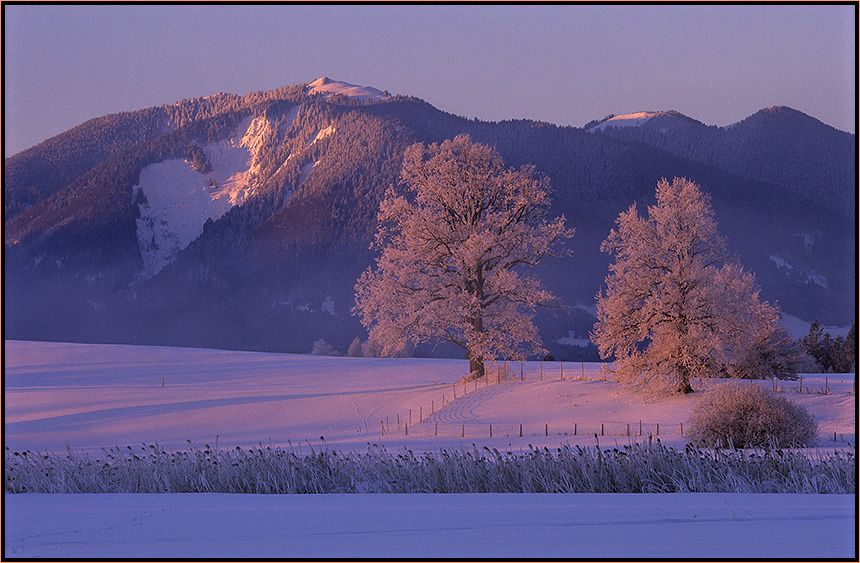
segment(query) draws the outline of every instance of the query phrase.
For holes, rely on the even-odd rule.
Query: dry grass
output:
[[[807,454],[779,449],[743,450],[702,450],[688,445],[683,451],[665,447],[658,441],[609,449],[564,446],[554,451],[534,448],[522,453],[477,447],[417,455],[409,450],[397,454],[372,444],[366,452],[341,453],[330,449],[306,452],[262,446],[248,450],[221,450],[208,447],[172,453],[155,446],[142,446],[138,450],[113,448],[94,458],[69,452],[63,455],[5,451],[4,488],[7,493],[37,492],[52,493],[209,492],[271,494],[332,493],[492,493],[731,492],[777,493],[856,493],[855,450]]]

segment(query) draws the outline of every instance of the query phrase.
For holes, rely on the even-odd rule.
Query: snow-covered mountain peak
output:
[[[636,113],[618,115],[604,121],[588,129],[589,132],[600,131],[608,127],[627,127],[638,126],[643,124],[650,119],[660,114],[660,112],[638,112]]]
[[[390,98],[389,94],[372,87],[355,85],[340,81],[333,80],[327,77],[321,77],[308,84],[307,89],[309,93],[322,95],[327,98],[336,94],[340,94],[361,99],[366,102],[371,101],[376,101]]]
[[[614,116],[610,118],[606,119],[595,125],[586,129],[590,132],[602,131],[610,127],[621,128],[625,128],[642,126],[658,118],[661,126],[676,122],[685,122],[699,124],[699,122],[688,117],[681,113],[674,110],[668,111],[646,111]]]

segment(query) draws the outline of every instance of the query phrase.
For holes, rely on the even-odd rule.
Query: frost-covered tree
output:
[[[615,356],[613,370],[617,379],[624,382],[646,385],[674,393],[690,393],[693,377],[710,377],[726,373],[729,368],[738,371],[756,355],[750,353],[754,345],[768,340],[776,327],[779,316],[776,308],[761,300],[753,276],[742,269],[727,253],[724,239],[719,236],[709,198],[695,183],[676,177],[672,182],[659,181],[656,192],[657,204],[648,208],[648,217],[640,217],[635,203],[618,217],[616,226],[601,246],[602,251],[614,254],[615,260],[606,279],[606,288],[597,294],[598,319],[592,335],[603,359]]]
[[[550,202],[548,180],[537,176],[533,167],[506,168],[498,152],[461,135],[440,144],[414,145],[405,150],[401,176],[405,194],[390,190],[379,208],[379,227],[374,245],[382,251],[375,265],[363,273],[356,286],[356,312],[374,340],[382,346],[382,355],[390,355],[408,344],[431,340],[451,342],[467,350],[472,378],[484,376],[484,361],[498,358],[516,358],[543,352],[532,318],[535,308],[556,305],[556,298],[535,279],[521,273],[520,267],[536,265],[545,257],[562,253],[560,241],[574,233],[564,227],[565,217],[547,219]]]

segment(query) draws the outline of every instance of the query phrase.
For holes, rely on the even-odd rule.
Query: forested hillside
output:
[[[593,357],[595,350],[563,343],[586,338],[594,319],[590,311],[610,260],[598,250],[618,214],[632,203],[651,205],[656,182],[662,177],[687,176],[712,195],[716,218],[732,252],[758,277],[764,299],[778,302],[783,311],[810,321],[844,325],[854,321],[854,214],[854,139],[788,107],[765,110],[730,128],[712,128],[670,111],[636,127],[595,131],[524,120],[484,122],[447,114],[416,98],[380,96],[371,101],[332,92],[330,80],[324,92],[300,85],[240,96],[221,94],[92,120],[5,160],[4,183],[4,324],[7,338],[162,344],[305,352],[321,337],[343,352],[355,336],[367,337],[352,313],[354,281],[371,260],[378,205],[387,189],[398,186],[403,150],[414,142],[437,142],[464,133],[497,149],[509,166],[534,165],[554,186],[552,214],[564,214],[575,231],[571,257],[547,262],[536,273],[569,307],[562,313],[537,317],[545,346],[559,357]]]

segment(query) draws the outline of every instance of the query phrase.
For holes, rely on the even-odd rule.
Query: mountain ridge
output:
[[[377,90],[320,78],[316,81],[243,96],[220,94],[91,120],[4,161],[4,260],[7,334],[20,338],[153,343],[301,352],[322,336],[342,349],[363,331],[349,311],[355,277],[373,261],[370,249],[379,202],[389,187],[398,185],[403,149],[415,142],[438,142],[464,132],[497,149],[509,166],[533,165],[553,182],[553,213],[564,213],[578,232],[571,243],[574,258],[537,269],[545,282],[569,304],[583,303],[559,317],[539,316],[544,340],[558,357],[594,353],[563,344],[588,333],[593,317],[587,310],[607,271],[608,259],[598,249],[619,212],[635,201],[647,206],[659,177],[684,175],[711,193],[721,230],[745,265],[758,274],[766,298],[779,301],[787,312],[808,320],[818,314],[826,324],[849,324],[854,310],[854,216],[840,207],[855,197],[852,183],[837,182],[830,191],[819,186],[821,177],[843,178],[847,166],[838,157],[854,147],[854,138],[828,132],[829,126],[782,109],[742,121],[728,130],[744,144],[733,149],[719,129],[675,112],[656,112],[640,127],[594,131],[525,120],[486,122],[457,117],[409,95],[366,97]],[[800,122],[790,162],[784,164],[773,136]],[[795,153],[804,148],[815,159],[829,153],[817,175],[799,174],[811,157]],[[751,170],[750,162],[778,161],[787,171],[763,165]],[[211,327],[226,323],[239,327],[231,336]],[[207,204],[186,214],[196,201]],[[315,93],[313,83],[330,89]]]

